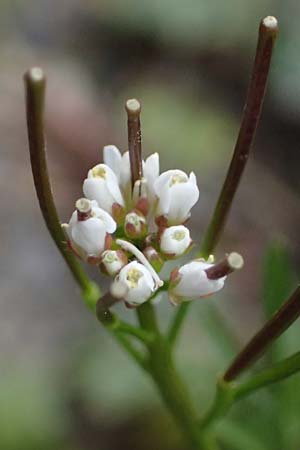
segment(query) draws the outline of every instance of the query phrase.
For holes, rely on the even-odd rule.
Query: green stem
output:
[[[121,321],[120,321],[117,329],[118,329],[119,332],[130,335],[136,338],[145,344],[148,344],[154,341],[155,337],[153,333],[144,330],[138,327],[136,327],[128,323]]]
[[[90,280],[73,254],[67,250],[65,243],[65,237],[61,227],[54,201],[48,171],[46,155],[46,143],[44,129],[44,105],[45,97],[46,79],[41,69],[37,68],[31,68],[24,76],[26,99],[26,105],[28,136],[31,165],[35,187],[40,207],[49,232],[82,291],[83,298],[90,309],[94,310],[96,302],[100,295],[100,290],[98,286]]]
[[[214,443],[207,438],[203,438],[197,427],[197,414],[191,401],[189,394],[174,365],[169,344],[159,331],[154,309],[150,301],[137,308],[137,314],[141,327],[155,335],[155,339],[147,345],[148,349],[148,360],[149,372],[161,395],[165,403],[180,427],[192,450],[211,450],[215,449]]]
[[[127,336],[125,336],[123,332],[117,329],[115,330],[111,329],[113,330],[110,330],[112,334],[118,342],[119,344],[132,358],[142,369],[148,372],[149,369],[147,361],[144,355],[133,346],[130,340]]]
[[[242,383],[238,384],[235,388],[235,398],[240,399],[248,395],[257,390],[267,386],[274,383],[281,381],[287,378],[300,371],[300,352],[298,352],[293,355],[277,363],[255,375],[248,380]]]
[[[174,315],[173,319],[171,322],[168,333],[168,338],[170,345],[170,346],[174,347],[185,318],[188,312],[189,308],[189,302],[183,302],[178,308],[178,309]]]
[[[204,237],[199,255],[207,258],[214,250],[220,238],[226,223],[230,209],[232,204],[248,159],[251,147],[254,139],[257,126],[260,116],[266,88],[273,48],[278,31],[277,21],[274,17],[272,22],[267,21],[266,19],[262,20],[260,24],[258,41],[253,69],[244,109],[239,133],[229,168],[221,191],[215,207],[213,215]],[[171,340],[174,344],[179,333],[190,306],[191,302],[186,302],[179,306],[175,317],[171,325],[170,334]]]
[[[217,390],[214,402],[211,408],[203,418],[200,423],[200,429],[204,432],[210,428],[222,417],[224,416],[234,403],[235,403],[239,400],[248,396],[260,389],[264,388],[270,385],[281,381],[299,372],[300,370],[300,352],[298,352],[293,355],[252,376],[247,380],[241,383],[227,382],[222,379],[217,383]]]

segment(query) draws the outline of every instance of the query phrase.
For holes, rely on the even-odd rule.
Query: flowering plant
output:
[[[229,169],[201,248],[195,258],[184,264],[179,264],[163,280],[160,273],[165,263],[187,255],[193,246],[188,224],[192,209],[200,196],[195,174],[172,169],[160,174],[159,157],[156,152],[143,161],[141,149],[140,103],[134,99],[126,101],[128,121],[128,151],[122,154],[114,145],[104,146],[104,161],[90,169],[83,184],[83,197],[76,201],[75,209],[68,223],[60,225],[53,198],[46,164],[43,113],[45,86],[45,76],[40,68],[32,68],[25,75],[28,134],[33,177],[42,213],[52,237],[82,290],[82,296],[89,308],[112,335],[144,371],[150,375],[183,433],[190,448],[212,450],[217,448],[213,425],[238,400],[267,385],[278,381],[300,370],[300,355],[296,354],[241,382],[235,380],[258,359],[268,347],[300,314],[300,292],[299,287],[277,312],[239,353],[218,381],[215,400],[210,411],[199,417],[185,385],[177,371],[173,359],[173,352],[188,310],[193,300],[209,297],[222,289],[229,274],[243,267],[243,258],[236,252],[228,253],[221,262],[215,263],[212,254],[221,236],[236,191],[247,161],[261,111],[273,48],[278,29],[277,20],[273,17],[267,17],[261,21],[255,61],[240,130]],[[166,334],[161,330],[156,317],[156,302],[166,292],[174,310],[174,316]],[[102,295],[98,285],[91,281],[83,269],[81,261],[97,266],[103,274],[110,277],[110,289]],[[112,309],[116,302],[122,302],[136,313],[138,322],[136,326],[121,320]],[[137,347],[134,341],[139,341],[143,346]]]

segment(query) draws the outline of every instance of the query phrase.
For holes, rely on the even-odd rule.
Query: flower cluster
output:
[[[104,163],[97,165],[89,170],[83,185],[84,198],[78,200],[74,211],[68,224],[62,225],[66,235],[69,248],[80,258],[91,264],[98,265],[102,272],[113,278],[111,289],[112,295],[123,298],[128,306],[138,306],[154,295],[158,289],[162,289],[164,284],[158,274],[165,261],[177,258],[187,253],[193,247],[189,229],[185,225],[190,216],[190,211],[199,198],[199,190],[194,172],[187,174],[180,170],[170,170],[159,174],[159,156],[156,152],[142,162],[143,176],[132,185],[129,151],[122,155],[116,146],[110,145],[104,147]],[[207,270],[213,266],[212,261],[194,260],[173,271],[165,284],[168,289],[170,301],[175,305],[185,301],[210,295],[223,287],[226,276],[209,277]]]

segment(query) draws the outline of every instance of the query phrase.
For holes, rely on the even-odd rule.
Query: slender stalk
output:
[[[113,335],[118,342],[119,344],[132,358],[142,369],[148,372],[148,370],[149,370],[147,361],[143,354],[134,347],[131,342],[130,339],[117,329],[118,330],[111,330],[112,335]]]
[[[121,321],[120,320],[118,327],[118,331],[119,331],[125,334],[131,335],[131,336],[136,338],[143,343],[146,344],[153,342],[155,337],[154,334],[141,328],[137,327],[134,326],[128,323]]]
[[[100,291],[97,285],[91,281],[85,273],[79,262],[75,258],[73,254],[67,250],[65,243],[65,237],[61,227],[54,201],[48,172],[46,156],[46,145],[44,129],[44,103],[45,97],[46,79],[41,68],[33,68],[26,72],[24,76],[26,100],[26,110],[30,157],[33,176],[36,191],[40,207],[49,232],[82,291],[82,294],[89,308],[94,309],[96,302],[100,295]]]
[[[247,380],[241,383],[227,382],[222,379],[218,381],[217,390],[214,402],[211,408],[200,422],[200,428],[203,432],[209,428],[219,420],[237,401],[250,395],[258,390],[266,387],[270,385],[281,381],[299,372],[300,370],[300,352],[299,352],[287,358],[256,374]]]
[[[240,129],[230,165],[210,223],[207,230],[201,246],[200,255],[207,258],[214,250],[221,236],[236,192],[247,162],[257,126],[260,116],[266,88],[267,81],[273,49],[276,37],[278,33],[278,23],[276,18],[272,17],[267,17],[260,22],[258,41],[255,59],[242,118]],[[169,333],[171,342],[174,344],[179,333],[190,306],[190,302],[184,302],[179,308],[171,324]]]
[[[224,374],[223,380],[228,382],[237,378],[241,373],[255,362],[278,337],[300,316],[300,285],[283,305],[251,340],[237,356]]]
[[[130,160],[131,172],[132,188],[133,190],[136,181],[142,179],[142,167],[141,144],[141,129],[140,118],[141,106],[138,100],[134,99],[130,99],[126,101],[125,108],[127,112],[128,118],[128,143]]]
[[[257,390],[265,387],[269,385],[283,380],[299,372],[300,370],[300,352],[298,352],[293,355],[277,363],[253,376],[250,379],[235,386],[235,399],[240,399],[248,395]]]
[[[236,192],[247,162],[261,113],[262,106],[265,94],[271,59],[276,37],[278,33],[278,25],[277,20],[273,17],[267,17],[260,22],[258,42],[252,74],[242,118],[240,129],[227,175],[214,211],[213,215],[202,244],[201,253],[204,257],[208,257],[216,246],[219,240],[223,230]]]

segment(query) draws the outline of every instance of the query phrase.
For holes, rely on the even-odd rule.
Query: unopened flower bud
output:
[[[65,231],[68,238],[68,244],[75,254],[86,261],[93,264],[99,264],[102,252],[110,246],[111,240],[110,234],[116,230],[116,223],[108,213],[97,206],[96,202],[81,198],[76,203],[76,210],[74,211],[68,224],[63,224],[62,226]]]
[[[218,291],[223,288],[226,276],[213,280],[208,278],[206,270],[213,266],[213,265],[202,260],[195,260],[186,264],[179,268],[173,270],[170,277],[169,294],[170,301],[174,304],[179,304],[185,301],[206,297]]]
[[[145,256],[152,266],[157,273],[159,273],[163,266],[164,262],[160,255],[155,248],[151,246],[147,246],[143,251],[143,252]]]
[[[133,261],[122,268],[119,274],[116,278],[116,282],[122,292],[124,300],[130,305],[137,306],[147,301],[151,296],[155,289],[155,283],[151,274],[147,268],[143,264]]]
[[[168,228],[164,229],[160,237],[160,249],[163,254],[170,258],[175,257],[182,255],[191,247],[192,241],[190,237],[190,233],[188,228],[182,225],[172,226]]]
[[[132,239],[141,239],[145,237],[147,233],[147,228],[148,230],[146,219],[143,214],[138,211],[132,211],[126,215],[124,225],[124,229],[126,236]]]
[[[105,273],[110,276],[116,276],[122,268],[123,267],[128,263],[128,259],[125,253],[121,250],[107,250],[102,253],[101,260],[100,269]]]

